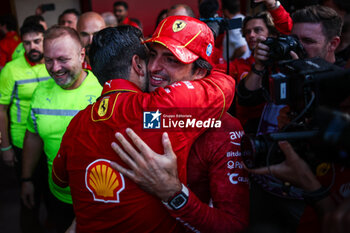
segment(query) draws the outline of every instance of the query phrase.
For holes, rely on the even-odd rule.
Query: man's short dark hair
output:
[[[122,6],[126,9],[124,10],[128,10],[128,4],[124,1],[116,1],[113,5],[113,7]]]
[[[28,24],[24,24],[20,29],[21,38],[23,39],[23,36],[28,33],[43,33],[45,32],[44,28],[41,24],[37,23],[26,23]]]
[[[269,35],[276,36],[280,35],[279,34],[278,30],[275,27],[272,17],[270,13],[266,11],[265,11],[257,13],[253,16],[246,16],[243,21],[242,28],[242,35],[245,36],[244,31],[244,30],[246,26],[249,21],[255,19],[262,19],[269,32]]]
[[[240,1],[238,0],[222,0],[222,9],[224,9],[228,10],[230,14],[235,14],[239,12],[240,12]]]
[[[58,21],[60,21],[60,20],[64,15],[69,14],[74,14],[78,19],[80,15],[80,14],[76,9],[72,8],[70,9],[66,9],[66,10],[62,12],[63,13],[59,15]]]
[[[18,26],[16,18],[12,15],[3,15],[5,16],[0,16],[0,25],[6,25],[7,30],[10,31],[17,31],[17,28]]]
[[[122,25],[122,26],[106,28],[100,31],[93,37],[93,41],[91,45],[89,55],[90,63],[93,72],[98,79],[102,87],[106,81],[113,79],[129,79],[132,61],[132,56],[137,55],[147,62],[148,56],[147,47],[143,44],[141,42],[143,38],[141,30],[129,25]]]
[[[33,15],[26,17],[24,20],[23,25],[28,24],[40,24],[40,22],[45,22],[44,18],[40,15]]]
[[[179,7],[183,7],[185,9],[187,16],[189,16],[195,18],[195,15],[191,7],[185,4],[177,4],[173,5],[170,9],[170,10],[174,10]]]
[[[341,35],[342,25],[342,19],[336,12],[336,11],[328,7],[316,5],[313,6],[310,6],[303,9],[298,10],[292,14],[293,24],[302,23],[321,23],[322,27],[322,32],[329,42],[333,37]]]
[[[209,75],[212,69],[212,65],[208,62],[205,60],[201,58],[198,58],[197,60],[193,62],[192,73],[192,74],[196,72],[195,71],[199,68],[206,69],[207,71],[206,77],[208,75]]]
[[[82,47],[83,47],[82,43],[80,39],[79,35],[77,31],[69,27],[65,26],[57,25],[55,25],[51,27],[44,33],[44,41],[46,40],[50,40],[58,38],[62,36],[68,35],[74,40]]]

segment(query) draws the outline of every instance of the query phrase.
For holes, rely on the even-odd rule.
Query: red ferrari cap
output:
[[[154,42],[159,43],[163,45],[167,48],[181,61],[186,64],[194,62],[199,57],[211,63],[211,57],[213,50],[214,42],[214,38],[211,29],[204,23],[194,18],[186,16],[170,16],[161,21],[156,30],[150,39],[147,40],[143,43]]]

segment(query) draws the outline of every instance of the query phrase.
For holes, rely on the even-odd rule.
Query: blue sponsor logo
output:
[[[143,128],[146,129],[160,129],[161,127],[161,114],[158,109],[156,112],[144,112],[143,115]]]

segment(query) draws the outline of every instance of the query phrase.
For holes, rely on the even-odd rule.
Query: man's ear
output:
[[[145,76],[145,68],[144,70],[145,63],[138,55],[134,55],[132,58],[132,67],[137,75],[140,76]]]
[[[80,52],[80,55],[81,63],[83,63],[85,59],[86,53],[85,48],[82,48]],[[88,57],[87,58],[88,60]]]
[[[328,52],[329,52],[333,53],[339,45],[340,43],[340,37],[338,36],[336,36],[332,38],[329,42]]]
[[[192,80],[195,80],[203,78],[207,76],[207,69],[201,68],[197,68],[194,73],[193,75],[194,79]]]

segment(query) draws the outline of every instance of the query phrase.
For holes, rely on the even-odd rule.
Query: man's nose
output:
[[[60,70],[61,68],[61,64],[60,66],[59,62],[55,61],[53,61],[53,64],[51,70],[54,72],[56,72]]]
[[[162,64],[160,59],[158,58],[151,58],[149,61],[148,66],[149,72],[152,72],[150,73],[158,71],[162,69]]]

